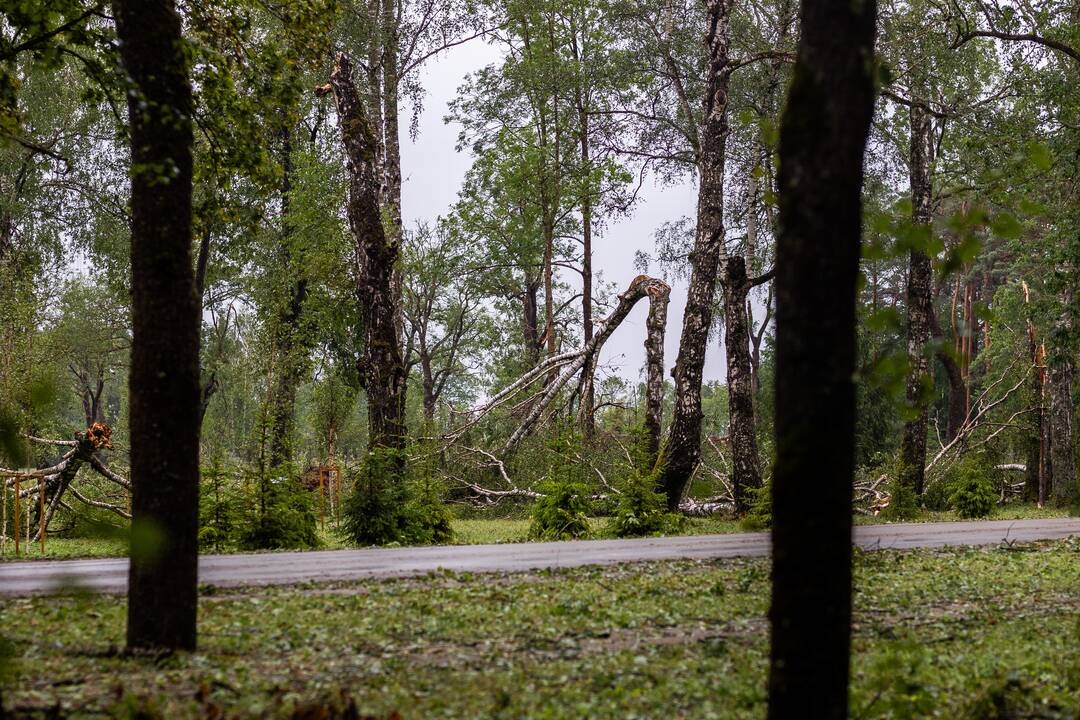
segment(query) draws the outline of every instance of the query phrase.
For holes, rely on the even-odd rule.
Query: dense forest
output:
[[[1008,506],[1061,514],[1080,507],[1076,444],[1080,229],[1080,5],[1069,0],[803,0],[210,0],[46,0],[0,4],[0,464],[3,553],[62,540],[121,538],[130,559],[127,647],[195,649],[198,552],[452,543],[462,520],[528,519],[528,540],[674,535],[701,518],[773,533],[769,717],[847,717],[852,623],[852,522],[988,517]],[[469,166],[446,213],[426,218],[403,199],[420,172],[442,179],[448,170],[421,158],[407,174],[402,162],[421,131],[432,68],[479,44],[493,60],[464,70],[443,117]],[[692,215],[665,217],[641,248],[619,235],[654,193],[677,187],[693,194]],[[632,255],[637,276],[613,277],[595,259]],[[611,355],[612,338],[644,348],[640,368]]]

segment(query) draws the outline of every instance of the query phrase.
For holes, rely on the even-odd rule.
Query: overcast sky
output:
[[[446,214],[453,203],[472,159],[467,152],[456,153],[455,146],[460,128],[457,124],[444,124],[447,106],[468,73],[496,61],[499,55],[498,48],[473,40],[451,51],[425,68],[421,80],[427,92],[416,141],[402,137],[403,190],[403,214],[407,227],[419,220],[434,221],[438,216]],[[654,231],[665,222],[692,215],[696,201],[696,183],[688,182],[681,185],[661,187],[649,183],[642,189],[638,206],[631,217],[609,225],[602,236],[594,239],[593,272],[604,281],[614,283],[621,292],[638,273],[633,265],[636,250],[652,251]],[[639,379],[644,362],[645,323],[648,304],[641,301],[606,344],[600,360],[602,366],[631,380]],[[665,365],[670,371],[677,353],[686,293],[686,280],[674,280],[672,286],[665,346]],[[706,358],[705,380],[724,379],[723,356],[718,340],[711,339]],[[564,280],[571,282],[575,279],[567,275]]]

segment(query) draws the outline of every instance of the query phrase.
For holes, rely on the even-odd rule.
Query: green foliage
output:
[[[91,507],[81,507],[76,511],[70,514],[71,529],[64,534],[68,537],[98,540],[119,539],[123,540],[128,537],[129,523],[110,511],[101,508]]]
[[[241,498],[231,483],[229,474],[216,461],[203,471],[200,487],[200,518],[198,538],[200,550],[223,550],[234,546],[242,521],[242,511]]]
[[[378,448],[371,452],[354,482],[353,489],[344,504],[344,527],[349,541],[357,545],[418,544],[447,543],[453,538],[452,516],[443,502],[437,485],[429,480],[419,483],[403,478],[401,468],[406,462],[406,453],[401,450]]]
[[[930,511],[939,512],[948,510],[950,505],[949,498],[950,493],[948,483],[943,479],[928,479],[921,500],[923,508]]]
[[[212,717],[324,717],[296,712],[340,686],[348,689],[365,715],[380,717],[409,708],[409,718],[528,718],[609,720],[658,717],[657,707],[682,707],[681,718],[747,720],[765,717],[769,638],[759,627],[768,610],[768,558],[742,558],[711,561],[658,562],[494,576],[438,573],[426,577],[334,583],[326,593],[307,585],[235,588],[206,599],[210,611],[200,617],[209,651],[165,663],[99,657],[110,646],[123,644],[125,598],[117,595],[6,598],[0,605],[0,624],[20,653],[4,698],[33,717],[46,717],[55,703],[69,703],[85,716],[121,717],[126,700],[100,689],[117,683],[171,720]],[[1031,691],[1009,697],[1009,718],[1073,719],[1080,697],[1077,616],[1046,601],[1076,596],[1076,540],[1026,545],[1023,552],[976,548],[857,552],[854,559],[854,626],[851,690],[852,716],[866,720],[927,718],[985,720],[996,715],[976,713],[1012,673]],[[54,686],[37,681],[43,677],[80,677],[84,683]],[[365,668],[355,668],[361,651]]]
[[[995,506],[998,497],[989,478],[990,469],[980,457],[962,459],[949,472],[949,506],[962,518],[978,518],[990,516]]]
[[[247,525],[240,530],[238,544],[241,548],[251,550],[315,547],[320,543],[317,534],[317,517],[312,493],[298,481],[292,468],[288,465],[265,472],[258,480],[258,491],[254,510]]]
[[[583,538],[589,536],[590,528],[587,517],[591,507],[587,488],[584,484],[568,481],[550,480],[540,485],[539,490],[544,495],[537,499],[532,510],[529,538],[533,540],[561,540]]]
[[[616,509],[612,529],[617,537],[637,537],[678,533],[686,525],[686,517],[680,514],[667,512],[665,495],[655,491],[655,476],[635,473],[623,484]]]
[[[750,509],[747,515],[741,519],[740,526],[744,529],[750,531],[758,531],[772,528],[772,502],[771,477],[766,479],[761,488],[745,488],[750,500]]]
[[[408,521],[405,539],[410,544],[448,544],[455,538],[452,525],[453,517],[439,493],[430,487],[425,487],[413,495],[406,507]]]
[[[894,465],[895,469],[889,484],[889,504],[882,511],[882,517],[889,520],[911,520],[919,514],[919,497],[913,484],[910,479],[913,475],[913,468],[905,467],[898,455]]]
[[[408,501],[407,487],[397,479],[397,473],[384,468],[385,456],[390,451],[378,451],[369,456],[368,461],[355,479],[352,491],[346,499],[343,507],[345,532],[351,543],[363,546],[396,543],[402,540],[407,523],[406,505]]]

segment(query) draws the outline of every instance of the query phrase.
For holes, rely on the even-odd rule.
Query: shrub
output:
[[[533,507],[529,538],[536,540],[560,540],[586,537],[590,532],[587,515],[591,507],[586,486],[581,483],[550,481],[541,484],[539,489],[543,496],[537,499]]]
[[[453,516],[443,501],[438,488],[430,483],[414,490],[413,495],[406,508],[407,520],[403,537],[404,541],[413,544],[443,544],[451,542],[454,536],[452,525]]]
[[[883,510],[881,514],[884,518],[892,520],[907,520],[916,517],[919,512],[919,497],[914,487],[910,484],[903,482],[901,478],[908,478],[914,475],[910,467],[905,468],[899,458],[895,464],[896,469],[889,484],[889,504]]]
[[[949,507],[949,500],[950,490],[947,482],[943,479],[937,479],[933,480],[928,480],[921,499],[922,505],[925,509],[938,512],[947,510]]]
[[[745,492],[748,494],[750,502],[749,512],[742,519],[740,524],[743,529],[750,531],[758,531],[771,528],[772,523],[771,484],[771,477],[763,483],[761,488],[746,488]]]
[[[244,549],[276,549],[314,547],[320,543],[317,533],[317,518],[311,493],[294,477],[289,466],[281,466],[258,477],[258,489],[254,510],[247,526],[241,529],[238,540],[239,546]]]
[[[228,474],[215,462],[209,467],[203,470],[200,485],[200,519],[198,539],[200,550],[220,550],[234,546],[242,523],[240,498],[228,481]]]
[[[951,473],[949,504],[960,518],[977,518],[989,516],[993,510],[997,500],[997,495],[988,476],[988,468],[976,458],[963,460],[954,467]]]
[[[613,527],[615,534],[619,537],[638,537],[679,532],[684,527],[686,520],[685,516],[667,511],[665,495],[654,490],[654,477],[635,474],[624,485],[616,508]]]
[[[343,506],[346,534],[353,543],[359,545],[385,545],[395,543],[418,544],[446,543],[453,538],[452,516],[443,503],[439,490],[431,481],[419,486],[409,480],[405,464],[405,452],[400,450],[378,449],[371,453]]]

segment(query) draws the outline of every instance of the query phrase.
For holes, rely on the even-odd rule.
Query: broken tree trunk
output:
[[[349,192],[346,211],[353,240],[355,294],[364,335],[364,346],[358,363],[359,375],[368,399],[369,450],[377,448],[403,450],[406,441],[405,406],[407,373],[397,330],[394,272],[399,252],[399,244],[394,236],[385,231],[379,203],[379,173],[376,140],[361,99],[351,77],[352,64],[348,54],[339,52],[329,84],[316,90],[320,96],[332,91],[336,104],[349,177]]]
[[[661,297],[666,304],[670,288],[661,281],[642,275],[634,279],[627,290],[619,296],[619,303],[609,316],[599,323],[602,327],[576,356],[570,361],[568,366],[560,373],[554,364],[549,371],[549,377],[556,377],[546,387],[540,401],[536,403],[508,440],[503,449],[504,455],[512,451],[533,428],[544,412],[549,408],[561,389],[588,364],[594,363],[603,345],[628,314],[638,300],[644,297],[654,298]]]
[[[74,440],[45,440],[38,438],[30,438],[33,442],[69,448],[53,466],[26,471],[11,470],[0,468],[0,477],[4,477],[4,487],[14,486],[14,478],[43,480],[43,482],[31,482],[29,486],[19,491],[19,498],[39,498],[32,504],[34,514],[31,527],[39,528],[33,540],[41,540],[40,497],[43,483],[45,498],[44,502],[45,510],[44,526],[46,530],[68,491],[85,504],[108,509],[125,518],[132,517],[122,507],[99,501],[89,500],[71,486],[83,465],[88,465],[104,477],[130,491],[132,484],[114,471],[106,467],[97,454],[100,449],[111,449],[111,428],[101,423],[95,423],[85,431],[76,433]]]
[[[646,470],[654,465],[659,454],[662,423],[662,411],[664,391],[664,339],[670,290],[665,289],[650,296],[650,307],[646,325],[646,381],[644,431],[644,449]]]

